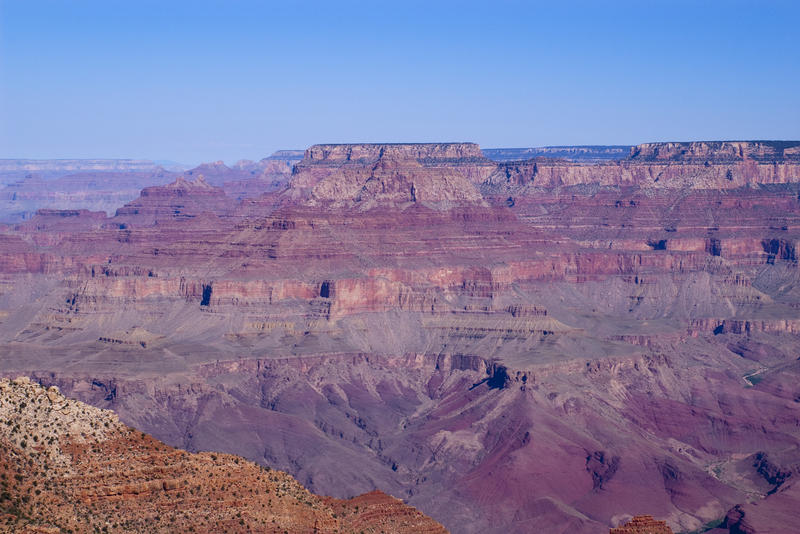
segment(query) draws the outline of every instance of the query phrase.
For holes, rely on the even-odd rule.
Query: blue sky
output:
[[[259,159],[281,148],[303,148],[316,142],[475,141],[486,147],[574,144],[628,144],[665,140],[730,139],[800,139],[800,2],[742,1],[531,2],[491,1],[297,2],[128,0],[0,0],[0,157],[127,157],[176,160],[187,163],[215,160]]]

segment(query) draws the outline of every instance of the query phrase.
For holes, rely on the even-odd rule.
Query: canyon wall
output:
[[[403,145],[314,145],[278,188],[237,202],[225,190],[195,176],[147,190],[112,216],[79,210],[42,211],[29,221],[0,228],[0,373],[11,376],[25,374],[96,406],[114,409],[123,421],[187,451],[220,450],[289,472],[312,491],[342,498],[379,489],[408,501],[455,532],[564,531],[604,534],[642,512],[664,520],[676,532],[693,531],[712,523],[733,532],[778,529],[788,520],[759,510],[786,510],[796,499],[792,477],[800,448],[797,345],[800,320],[800,205],[793,143],[644,144],[617,163],[580,164],[545,159],[497,165],[470,143]],[[236,172],[256,169],[245,161]]]
[[[491,194],[519,194],[530,188],[583,185],[592,184],[608,186],[636,186],[645,188],[696,189],[733,189],[764,184],[800,183],[800,145],[794,142],[697,142],[693,143],[652,143],[633,147],[628,158],[612,163],[584,164],[541,158],[527,161],[502,164],[483,184],[483,192]]]

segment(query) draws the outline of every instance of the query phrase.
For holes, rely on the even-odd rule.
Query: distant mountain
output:
[[[0,159],[0,184],[9,183],[30,174],[37,174],[46,179],[51,179],[71,173],[82,172],[152,172],[160,168],[174,171],[176,167],[183,171],[185,166],[171,162],[166,166],[162,166],[159,162],[149,160],[127,159]]]
[[[296,162],[302,160],[304,156],[304,150],[278,150],[271,155],[265,159],[274,160],[281,160],[289,162]]]
[[[44,175],[39,173],[29,174],[0,187],[0,221],[15,222],[31,218],[40,209],[85,209],[113,213],[117,208],[138,197],[141,190],[149,186],[166,184],[174,180],[177,174],[155,167],[150,170],[128,170],[72,171],[56,176],[49,172]]]
[[[31,218],[40,209],[104,211],[112,215],[116,209],[137,198],[141,190],[153,186],[167,185],[182,174],[192,180],[201,175],[210,184],[222,187],[227,195],[235,199],[253,197],[285,187],[294,164],[303,158],[304,150],[281,150],[257,162],[242,160],[229,167],[222,162],[204,163],[194,168],[169,160],[99,159],[0,159],[0,222],[17,222]]]

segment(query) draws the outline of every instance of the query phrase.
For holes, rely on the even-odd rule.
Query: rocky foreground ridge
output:
[[[647,148],[623,161],[585,164],[550,159],[497,164],[469,144],[311,146],[279,187],[237,201],[226,193],[219,164],[202,169],[215,179],[194,176],[146,191],[113,216],[84,210],[49,210],[0,232],[0,372],[8,377],[24,374],[93,405],[114,410],[124,422],[188,451],[220,450],[287,471],[313,492],[342,498],[379,489],[402,498],[457,533],[570,532],[605,534],[640,509],[666,521],[673,532],[779,533],[800,522],[796,479],[800,470],[800,270],[800,176],[789,143],[720,143],[691,143]]]
[[[290,476],[230,455],[210,453],[189,454],[165,445],[143,433],[121,424],[113,412],[99,409],[65,398],[55,387],[45,388],[25,378],[0,380],[0,532],[242,532],[345,533],[376,532],[446,534],[445,528],[402,502],[377,491],[347,500],[319,497],[307,491]]]

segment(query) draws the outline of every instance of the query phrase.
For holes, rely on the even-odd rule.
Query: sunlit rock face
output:
[[[621,526],[610,530],[610,534],[674,534],[664,521],[655,520],[652,516],[646,515],[641,516],[634,516],[632,519]]]
[[[335,206],[367,206],[390,203],[398,204],[415,202],[441,204],[478,203],[483,199],[473,183],[480,183],[497,165],[483,156],[478,146],[472,143],[446,143],[442,144],[405,144],[315,145],[307,150],[304,159],[296,165],[291,183],[291,193],[311,204],[325,204]]]
[[[797,183],[800,179],[800,142],[776,141],[736,142],[650,143],[633,147],[629,157],[618,161],[595,164],[587,164],[555,159],[539,158],[521,162],[510,162],[499,165],[497,171],[487,178],[481,189],[488,194],[519,194],[533,188],[548,188],[591,184],[610,186],[635,186],[650,189],[736,189],[755,185]]]
[[[471,143],[403,145],[320,145],[309,148],[283,187],[240,202],[193,178],[147,192],[112,217],[46,213],[0,232],[0,369],[9,376],[25,373],[96,406],[115,409],[122,420],[182,449],[225,451],[286,470],[312,491],[344,498],[377,488],[404,499],[455,532],[607,532],[641,511],[663,520],[677,533],[716,524],[731,531],[775,527],[770,510],[789,510],[798,463],[800,306],[798,181],[792,143],[644,144],[619,163],[579,164],[542,158],[516,164],[491,162]]]

